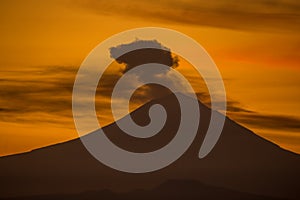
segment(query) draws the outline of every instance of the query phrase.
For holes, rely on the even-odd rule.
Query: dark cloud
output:
[[[62,124],[66,121],[72,122],[72,90],[75,77],[78,68],[69,66],[50,66],[46,67],[33,67],[24,69],[2,72],[3,76],[0,80],[0,121],[20,122],[20,121],[29,123],[42,122]],[[250,128],[254,128],[274,130],[291,131],[296,132],[300,130],[300,120],[297,116],[274,115],[261,112],[257,112],[249,109],[245,106],[234,100],[227,100],[227,114],[236,121],[245,125]],[[101,99],[95,102],[105,102],[98,104],[98,108],[104,109],[101,116],[104,118],[110,109],[110,99],[113,87],[116,82],[123,74],[117,74],[105,73],[100,82],[100,86],[97,90],[97,98]],[[135,103],[142,104],[150,99],[157,98],[170,92],[165,88],[158,86],[147,86],[139,89],[135,94]],[[210,98],[207,92],[196,93],[198,97],[205,105],[210,106]],[[127,61],[127,65],[134,66],[134,65]],[[169,66],[172,66],[171,61]]]
[[[227,104],[227,115],[231,117],[236,121],[245,125],[251,128],[268,129],[272,130],[291,131],[299,132],[300,130],[300,118],[295,116],[281,115],[268,114],[247,109],[237,101],[228,101]]]
[[[137,17],[145,20],[160,21],[205,26],[220,27],[232,29],[252,30],[283,31],[299,31],[300,27],[298,25],[300,22],[300,2],[296,0],[246,0],[242,1],[234,0],[215,0],[211,1],[199,0],[191,0],[187,1],[177,0],[164,0],[154,3],[152,1],[144,0],[121,1],[116,0],[106,1],[88,0],[90,1],[81,1],[80,6],[85,7],[94,12],[101,14],[108,14],[121,15],[129,17]]]
[[[169,68],[173,68],[177,67],[179,61],[177,56],[173,56],[171,51],[168,47],[164,46],[156,40],[140,40],[139,39],[127,44],[122,44],[115,47],[110,47],[110,53],[111,57],[115,59],[117,63],[125,65],[125,68],[121,71],[124,75],[128,71],[134,68],[143,64],[156,63],[164,65],[170,67],[160,71],[152,70],[141,70],[135,73],[136,77],[136,81],[144,82],[145,81],[150,80],[154,82],[159,79],[169,83],[169,84],[174,85],[174,81],[168,77]],[[139,89],[135,94],[134,98],[132,98],[132,102],[137,103],[146,102],[150,100],[155,98],[159,98],[166,95],[170,93],[170,91],[163,87],[156,84],[147,84]],[[134,88],[134,81],[123,86],[123,89],[125,92],[130,89]],[[112,84],[109,88],[114,88],[115,83],[119,80],[115,79],[113,84],[110,79],[108,82]]]
[[[231,100],[227,100],[226,105],[227,103],[227,110],[226,108],[227,115],[236,121],[245,125],[250,128],[268,129],[272,130],[291,131],[300,132],[300,118],[295,116],[279,115],[267,114],[259,112],[254,111],[246,108],[246,106],[237,101]],[[205,92],[197,93],[198,99],[207,106],[210,107],[211,105],[210,98],[209,94]],[[215,102],[217,108],[220,102]]]
[[[63,119],[64,118],[72,118],[71,107],[71,97],[74,79],[76,74],[77,67],[59,66],[47,67],[31,67],[29,71],[28,67],[26,70],[22,69],[10,71],[6,71],[5,78],[0,79],[0,97],[1,95],[0,104],[0,121],[28,121],[32,123],[39,121],[49,122]],[[46,118],[45,114],[50,116]],[[58,118],[54,116],[61,116]]]
[[[111,57],[115,59],[119,64],[125,64],[125,69],[123,73],[125,73],[129,70],[135,67],[143,64],[152,63],[157,63],[162,64],[166,66],[173,67],[178,67],[178,60],[177,56],[173,57],[170,49],[164,46],[156,40],[137,40],[127,44],[122,44],[118,46],[110,48],[110,53]]]
[[[241,114],[237,114],[235,118],[241,123],[248,125],[251,127],[263,129],[279,130],[284,131],[292,131],[299,132],[300,128],[300,117],[281,115],[270,115],[258,113],[253,113],[249,114],[245,113],[239,113]]]
[[[244,107],[244,106],[240,104],[240,103],[236,101],[230,100],[231,101],[227,101],[227,110],[228,112],[232,112],[237,113],[237,112],[248,113],[253,113],[255,112],[248,109],[242,107]]]
[[[31,76],[23,76],[28,72],[24,70],[6,72],[5,77],[0,79],[0,120],[12,122],[25,122],[32,123],[43,122],[61,124],[65,123],[65,120],[72,122],[72,89],[75,78],[77,67],[56,66],[52,67],[37,67],[29,69]],[[227,103],[227,114],[236,121],[245,125],[250,128],[254,128],[274,130],[290,131],[297,132],[300,130],[300,120],[297,116],[271,115],[253,111],[247,108],[238,102],[230,99]],[[102,81],[103,85],[98,90],[97,98],[109,98],[111,94],[113,85],[120,75],[112,74],[106,74],[103,78],[111,81]],[[137,92],[135,96],[135,102],[141,104],[149,100],[146,96],[150,96],[154,99],[156,94],[151,94],[152,90],[145,88]],[[207,93],[203,92],[197,94],[198,98],[204,103],[209,106],[211,101]],[[110,102],[100,104],[100,107],[109,110]],[[164,94],[168,91],[164,88],[158,88]]]
[[[226,103],[226,111],[232,113],[253,113],[255,112],[248,109],[247,109],[237,101],[231,100],[227,100]],[[206,92],[200,92],[196,93],[197,96],[200,101],[204,104],[209,107],[211,107],[211,101],[210,96],[208,92],[208,91]],[[217,109],[223,106],[223,102],[219,102],[217,101],[213,103],[218,111],[220,109]]]

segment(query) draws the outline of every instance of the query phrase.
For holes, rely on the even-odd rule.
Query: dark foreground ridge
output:
[[[13,198],[1,199],[2,200],[51,200],[55,199],[74,200],[82,200],[80,199],[89,200],[99,199],[120,200],[138,200],[142,199],[146,200],[161,199],[176,199],[180,200],[184,199],[188,199],[190,200],[195,199],[216,200],[214,199],[231,200],[241,200],[239,199],[248,200],[284,200],[279,198],[256,195],[245,193],[235,191],[227,189],[209,186],[208,186],[196,181],[171,180],[162,184],[156,188],[149,190],[135,190],[130,192],[116,193],[112,192],[108,190],[94,191],[89,191],[77,194],[56,194],[48,195],[30,196]]]
[[[158,171],[144,174],[132,174],[116,171],[99,162],[89,154],[79,139],[35,150],[31,152],[15,155],[0,158],[0,198],[8,198],[29,199],[93,199],[97,198],[116,199],[148,199],[152,198],[161,199],[166,197],[176,199],[186,198],[191,199],[201,198],[206,199],[270,199],[274,198],[299,199],[300,195],[299,181],[300,177],[300,156],[296,154],[282,149],[278,146],[258,136],[249,130],[226,118],[225,124],[221,137],[212,152],[203,159],[198,159],[198,153],[209,123],[211,110],[199,102],[200,112],[200,126],[196,137],[192,145],[179,159],[169,166]],[[180,117],[180,112],[174,94],[163,98],[149,102],[130,114],[138,124],[144,125],[149,123],[148,110],[151,105],[158,103],[164,106],[168,114],[168,118],[164,128],[156,135],[148,139],[133,138],[120,130],[115,123],[103,128],[107,136],[116,144],[122,148],[137,152],[145,152],[159,148],[168,143],[176,133]]]

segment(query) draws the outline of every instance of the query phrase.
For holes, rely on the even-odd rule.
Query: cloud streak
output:
[[[139,18],[146,20],[170,22],[174,23],[216,27],[232,29],[247,30],[281,31],[299,31],[300,27],[298,25],[300,22],[300,2],[296,0],[272,0],[246,0],[242,1],[232,0],[216,0],[212,1],[196,0],[163,0],[155,4],[151,1],[143,0],[134,0],[127,3],[123,1],[112,0],[108,2],[104,1],[88,0],[90,1],[79,1],[79,6],[84,7],[93,12],[104,15],[118,15]]]
[[[2,71],[3,76],[0,80],[0,121],[13,122],[26,122],[30,123],[41,122],[61,124],[67,123],[72,124],[72,93],[73,85],[78,67],[66,66],[45,66],[43,67],[28,67],[25,69],[15,69]],[[172,56],[170,48],[162,51],[152,50],[140,51],[125,55],[121,58],[114,56],[115,53],[129,46],[122,45],[111,49],[112,57],[117,60],[108,67],[108,69],[114,69],[106,71],[100,81],[100,87],[97,88],[96,103],[96,107],[99,120],[104,119],[107,123],[112,121],[110,106],[112,91],[116,83],[123,73],[145,62],[163,63],[171,68],[177,67],[180,62],[177,58]],[[238,102],[230,99],[227,103],[227,111],[228,115],[238,122],[253,128],[277,130],[278,129],[296,132],[300,130],[300,119],[294,116],[274,115],[267,114],[250,110]],[[159,98],[171,92],[162,87],[153,86],[144,86],[137,91],[131,101],[136,105],[140,105],[152,99]],[[201,92],[197,93],[198,99],[208,106],[210,106],[210,96],[204,89],[196,88]],[[167,70],[162,73],[163,76],[150,75],[154,78],[163,79],[167,81],[173,80],[168,73],[171,70]],[[149,74],[136,74],[137,81],[141,81],[144,76],[149,76]],[[189,80],[196,79],[196,76],[189,75]],[[123,87],[135,87],[131,83]],[[157,41],[152,41],[153,44],[160,45]],[[150,59],[145,61],[143,57]],[[162,57],[158,56],[163,53]],[[136,59],[137,57],[142,59]]]
[[[62,66],[49,66],[47,67],[34,67],[24,70],[14,70],[6,72],[5,77],[0,79],[0,121],[13,122],[19,122],[36,123],[41,122],[61,124],[65,124],[65,122],[72,123],[72,92],[73,84],[78,67]],[[227,103],[227,111],[228,115],[238,122],[254,128],[265,129],[299,132],[300,128],[300,119],[295,116],[291,116],[267,114],[253,111],[246,108],[238,102],[230,99]],[[102,110],[101,115],[103,119],[107,118],[106,114],[110,112],[110,97],[113,85],[120,75],[108,74],[104,76],[104,80],[111,80],[111,82],[104,81],[102,86],[97,90],[98,94],[97,96],[100,100],[95,102],[103,102],[97,103],[99,111]],[[135,95],[135,103],[141,104],[149,99],[145,93],[149,93],[152,99],[158,95],[150,94],[151,90],[145,88],[139,90]],[[197,96],[202,102],[209,106],[210,102],[209,95],[205,93],[198,93]],[[30,71],[31,76],[23,76]],[[164,93],[167,92],[162,88],[158,88]]]
[[[295,116],[278,115],[255,113],[247,114],[243,113],[239,113],[236,117],[240,123],[246,124],[252,127],[256,128],[265,129],[269,129],[285,131],[290,131],[299,132],[300,128],[300,118],[294,117]]]
[[[72,118],[71,107],[71,97],[73,84],[77,68],[64,66],[49,66],[47,67],[31,67],[30,69],[26,68],[26,70],[22,69],[3,72],[6,75],[0,81],[0,97],[1,95],[0,104],[0,121],[27,122],[33,123],[38,122],[50,122],[57,123],[57,121]],[[60,116],[58,120],[57,116]]]

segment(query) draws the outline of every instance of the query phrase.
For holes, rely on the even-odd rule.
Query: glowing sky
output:
[[[198,1],[194,0],[180,1],[163,0],[156,4],[151,1],[136,0],[132,1],[100,1],[38,1],[30,0],[26,1],[4,0],[0,2],[1,23],[0,36],[0,75],[0,155],[11,154],[30,150],[35,148],[68,140],[77,136],[72,119],[71,94],[76,71],[89,52],[99,43],[108,37],[119,32],[133,28],[149,26],[165,27],[177,30],[193,38],[203,46],[215,61],[223,77],[228,97],[228,116],[264,137],[287,149],[300,153],[300,96],[299,92],[300,80],[300,4],[297,0],[273,1],[233,1]],[[182,63],[177,69],[190,75],[191,80],[196,79]],[[100,119],[107,123],[111,122],[105,116]]]

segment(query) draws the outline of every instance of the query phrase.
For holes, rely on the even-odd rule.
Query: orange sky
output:
[[[300,37],[298,25],[300,21],[298,8],[300,4],[296,1],[279,1],[275,4],[266,4],[261,1],[245,1],[239,4],[232,1],[222,1],[202,2],[190,0],[186,1],[171,1],[165,0],[158,4],[154,4],[149,1],[122,1],[122,6],[115,0],[104,3],[100,1],[43,1],[7,1],[0,2],[1,24],[0,91],[0,155],[12,154],[67,140],[77,136],[72,120],[71,101],[71,92],[76,71],[89,52],[99,43],[108,37],[119,32],[133,28],[149,26],[154,26],[170,28],[181,32],[193,38],[203,46],[215,61],[223,77],[228,98],[229,108],[228,115],[235,120],[260,135],[274,142],[287,149],[300,153],[300,107],[299,103],[300,69]],[[182,65],[178,67],[179,71],[189,70]]]

